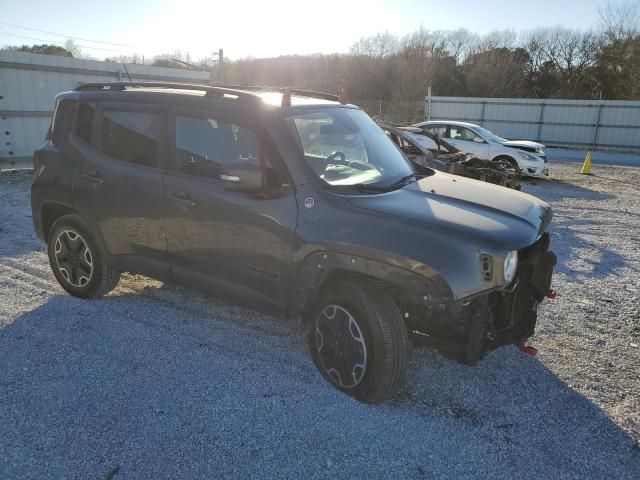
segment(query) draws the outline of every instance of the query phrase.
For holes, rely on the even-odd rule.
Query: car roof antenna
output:
[[[123,67],[124,67],[125,71],[126,72],[130,82],[132,82],[132,79],[130,74],[129,73],[125,63],[122,63]]]

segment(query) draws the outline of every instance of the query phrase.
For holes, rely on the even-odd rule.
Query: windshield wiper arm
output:
[[[411,179],[417,179],[417,175],[414,173],[403,177],[389,185],[385,186],[361,183],[340,185],[334,185],[330,188],[341,190],[356,190],[365,193],[379,193],[388,192],[402,186],[407,185]]]
[[[359,183],[354,184],[332,185],[329,188],[333,190],[339,190],[343,191],[348,190],[353,190],[364,193],[379,193],[387,191],[387,187],[378,186],[369,184]]]
[[[410,174],[405,176],[401,178],[384,188],[386,190],[392,190],[396,188],[404,186],[408,184],[410,180],[415,179],[417,180],[417,176],[414,172]]]

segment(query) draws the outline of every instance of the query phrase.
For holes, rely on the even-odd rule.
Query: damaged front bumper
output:
[[[550,294],[553,269],[557,260],[556,256],[549,248],[550,239],[549,234],[545,232],[536,243],[519,251],[519,264],[516,277],[510,286],[500,290],[495,290],[475,296],[472,300],[464,300],[447,305],[440,305],[440,311],[431,307],[418,314],[418,318],[414,318],[414,337],[417,342],[435,347],[448,357],[470,364],[477,362],[485,353],[503,345],[523,342],[534,334],[537,318],[537,310],[541,301]]]

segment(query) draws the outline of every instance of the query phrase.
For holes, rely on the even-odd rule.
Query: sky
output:
[[[263,1],[247,0],[114,0],[102,1],[0,0],[0,46],[55,42],[62,45],[67,38],[74,37],[84,53],[96,59],[135,53],[148,57],[162,53],[189,52],[194,61],[222,48],[228,58],[265,57],[292,54],[348,52],[351,45],[361,37],[385,31],[402,35],[422,27],[429,30],[446,30],[464,27],[473,32],[482,33],[503,29],[526,30],[541,26],[561,26],[584,29],[597,25],[599,7],[607,0],[436,0],[365,0],[329,0],[315,1],[267,0]]]

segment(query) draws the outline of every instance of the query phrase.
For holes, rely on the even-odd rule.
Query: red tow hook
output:
[[[536,356],[538,352],[538,349],[530,345],[526,345],[525,341],[521,341],[516,344],[520,351],[532,356]]]
[[[550,289],[547,293],[547,298],[552,299],[556,299],[557,295],[557,293],[554,289]]]

